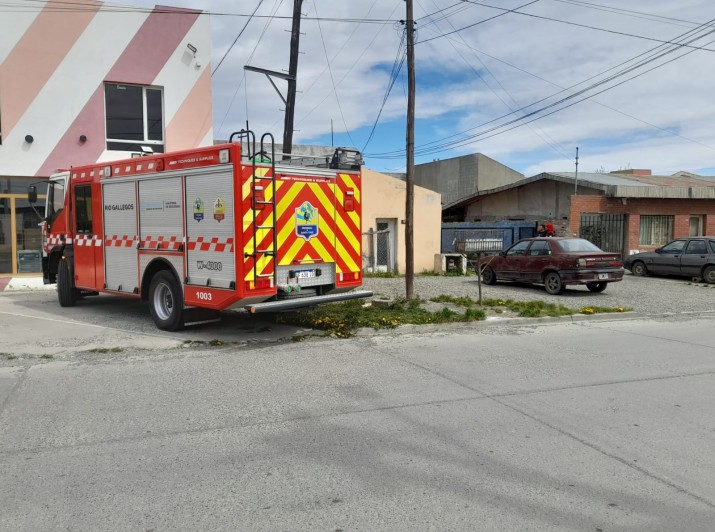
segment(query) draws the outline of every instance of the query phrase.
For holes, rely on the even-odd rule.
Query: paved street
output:
[[[345,340],[310,339],[300,343],[285,340],[304,331],[228,315],[221,323],[172,335],[155,330],[143,306],[121,300],[97,298],[75,308],[58,310],[52,292],[3,294],[0,303],[0,530],[467,530],[712,530],[715,514],[715,333],[710,312],[686,310],[663,316],[607,316],[593,319],[484,323],[425,329],[413,327]]]

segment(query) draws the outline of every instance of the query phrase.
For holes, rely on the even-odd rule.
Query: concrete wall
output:
[[[465,156],[416,165],[415,170],[415,184],[440,193],[444,204],[449,204],[482,191],[512,183],[522,179],[523,175],[481,154],[473,154]]]
[[[131,152],[106,150],[104,82],[163,88],[164,140],[165,151],[170,151],[211,145],[213,138],[211,94],[211,43],[209,17],[197,11],[164,8],[150,11],[134,10],[118,13],[115,4],[87,0],[80,9],[64,9],[61,2],[42,3],[43,9],[12,10],[0,16],[0,128],[2,135],[0,146],[0,176],[47,176],[59,168],[129,157]],[[188,43],[197,49],[195,54],[188,49]]]
[[[363,233],[376,228],[377,219],[394,219],[396,223],[396,248],[397,268],[400,273],[405,273],[405,225],[400,222],[405,219],[406,191],[406,183],[401,180],[363,168],[362,205],[363,220],[362,225]],[[414,264],[415,274],[427,270],[432,271],[434,267],[434,255],[440,252],[441,230],[441,199],[438,193],[415,185],[414,210]]]
[[[570,198],[573,193],[573,185],[544,179],[500,192],[483,196],[466,208],[465,213],[465,221],[480,221],[511,220],[522,219],[536,221],[552,220],[555,226],[565,225],[565,231],[568,224],[562,223],[570,217]],[[597,196],[603,193],[594,189],[580,188],[580,194]]]

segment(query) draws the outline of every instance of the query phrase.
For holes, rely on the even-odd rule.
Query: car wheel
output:
[[[59,262],[57,278],[57,290],[59,303],[61,307],[70,307],[75,305],[77,297],[72,272],[68,260],[64,259]]]
[[[149,297],[150,313],[153,320],[159,329],[170,331],[175,331],[183,329],[184,325],[183,314],[184,314],[182,293],[174,275],[168,271],[164,270],[156,273],[152,279],[149,289]]]
[[[607,282],[593,282],[591,283],[587,283],[586,285],[589,291],[598,293],[603,292],[606,288],[608,284]]]
[[[545,289],[549,294],[556,295],[561,294],[565,289],[559,274],[555,272],[550,272],[545,275],[544,281]]]
[[[482,267],[482,272],[481,274],[483,282],[488,285],[492,285],[496,284],[497,280],[496,275],[493,269],[489,266]]]
[[[704,281],[711,284],[715,284],[715,266],[711,265],[706,267],[703,271],[703,273],[702,277]]]
[[[645,276],[649,275],[648,269],[642,261],[637,261],[632,264],[631,270],[634,276]]]

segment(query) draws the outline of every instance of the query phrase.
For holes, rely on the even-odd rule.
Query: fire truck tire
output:
[[[179,285],[174,275],[170,271],[163,270],[156,273],[151,281],[149,289],[149,297],[150,313],[153,320],[159,329],[170,331],[176,331],[184,328],[184,321],[183,296]]]
[[[70,307],[75,305],[77,296],[73,280],[72,272],[68,260],[61,260],[58,267],[57,284],[58,299],[61,307]]]

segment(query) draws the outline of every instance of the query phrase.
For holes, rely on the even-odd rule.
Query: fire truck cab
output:
[[[80,297],[106,293],[138,298],[149,303],[150,313],[158,328],[177,331],[186,325],[216,317],[219,311],[240,307],[252,312],[278,311],[349,299],[371,297],[371,292],[353,290],[362,285],[361,216],[361,154],[341,147],[329,158],[276,158],[272,135],[264,134],[258,143],[252,131],[234,132],[228,144],[75,167],[50,176],[43,227],[43,275],[45,283],[56,283],[60,306],[74,306]],[[31,204],[37,200],[37,189],[31,186],[27,194]]]

